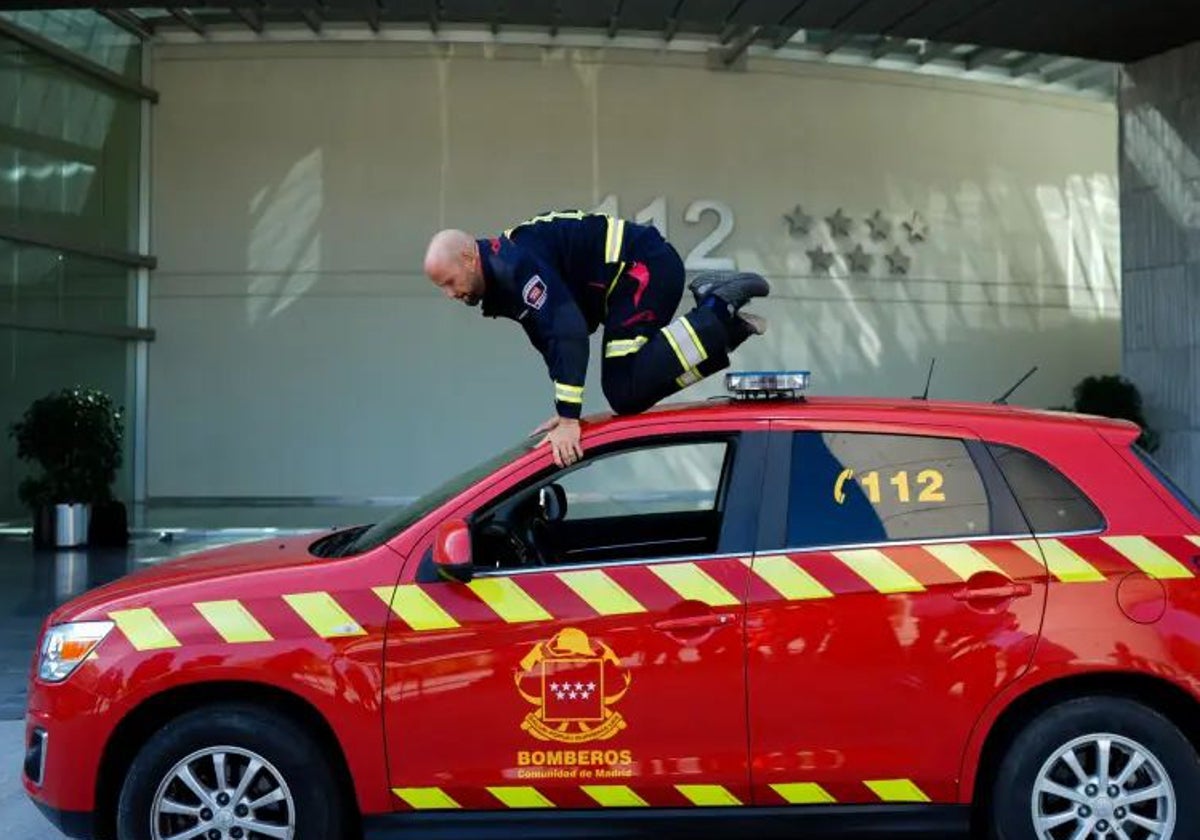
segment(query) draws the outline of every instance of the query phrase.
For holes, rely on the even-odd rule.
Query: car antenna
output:
[[[1000,397],[993,401],[997,405],[1006,405],[1008,397],[1012,395],[1024,382],[1038,370],[1038,366],[1035,365],[1016,383]]]
[[[913,399],[927,401],[935,363],[936,363],[936,357],[932,357],[924,392],[920,397],[914,396]]]

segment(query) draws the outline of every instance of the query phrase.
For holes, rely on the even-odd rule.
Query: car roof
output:
[[[664,420],[716,420],[745,419],[814,420],[829,419],[903,423],[967,424],[979,420],[1014,422],[1024,426],[1050,425],[1099,428],[1113,432],[1140,433],[1138,426],[1130,421],[1064,411],[979,402],[844,396],[761,399],[738,399],[722,396],[703,401],[663,403],[638,415],[616,416],[609,413],[590,415],[584,419],[595,429],[596,425],[613,426]]]

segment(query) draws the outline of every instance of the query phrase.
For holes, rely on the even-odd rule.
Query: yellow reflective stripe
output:
[[[802,600],[833,597],[833,593],[826,588],[807,571],[789,558],[781,555],[771,555],[754,558],[750,564],[751,570],[786,599],[793,600]]]
[[[416,631],[459,628],[460,624],[423,590],[420,586],[408,584],[395,587],[376,587],[372,590],[386,603],[390,605],[391,610]]]
[[[1187,539],[1192,542],[1198,546],[1200,546],[1200,536],[1188,536]]]
[[[685,373],[690,372],[692,368],[676,340],[674,335],[670,331],[670,326],[664,327],[661,331],[680,363]]]
[[[541,222],[549,222],[561,219],[573,219],[578,220],[583,218],[588,215],[593,215],[582,211],[555,211],[532,217],[506,230],[503,235],[510,237],[513,231],[522,227],[535,224]]]
[[[606,231],[605,262],[614,263],[620,260],[623,236],[625,223],[623,219],[611,217],[607,217]]]
[[[1195,577],[1191,571],[1170,554],[1143,536],[1124,536],[1122,537],[1104,537],[1103,540],[1137,566],[1150,577],[1162,579],[1178,579]]]
[[[554,808],[554,804],[533,787],[487,787],[488,791],[505,805],[510,808]]]
[[[237,599],[196,603],[195,607],[214,629],[229,643],[244,643],[274,640],[272,636]]]
[[[788,783],[786,784],[773,784],[769,786],[786,801],[790,804],[812,804],[835,803],[836,799],[829,794],[821,785],[814,783]]]
[[[676,789],[693,803],[698,806],[737,806],[742,804],[732,793],[722,786],[718,785],[675,785]]]
[[[556,576],[601,615],[631,614],[645,612],[645,607],[635,598],[602,570],[591,570],[560,573]]]
[[[551,620],[552,616],[548,613],[513,580],[508,578],[478,578],[467,584],[472,591],[504,621],[511,623]]]
[[[328,592],[315,592],[284,595],[284,599],[301,618],[319,635],[324,638],[352,637],[366,634],[366,632],[341,606]]]
[[[739,600],[697,565],[691,561],[650,566],[650,569],[665,583],[684,599],[700,601],[710,606],[729,606],[738,604]]]
[[[1015,541],[1015,545],[1035,560],[1046,567],[1059,581],[1068,583],[1077,582],[1096,582],[1105,580],[1105,576],[1089,563],[1060,541],[1055,539],[1023,540]]]
[[[667,336],[685,369],[694,369],[707,358],[707,354],[686,317],[681,317],[664,327],[663,331]]]
[[[618,785],[584,785],[581,789],[602,807],[645,807],[649,804],[629,787]]]
[[[393,788],[394,794],[416,810],[445,809],[457,809],[461,808],[460,804],[438,787],[426,787],[424,788]]]
[[[930,802],[929,797],[909,779],[897,779],[895,780],[880,780],[863,782],[884,802]]]
[[[678,320],[683,325],[700,356],[700,363],[708,358],[708,354],[701,341],[690,322],[686,317],[682,317]]]
[[[626,263],[622,261],[618,265],[618,267],[612,279],[608,285],[605,296],[605,310],[607,314],[608,301],[617,283],[624,271]]]
[[[179,647],[180,643],[151,608],[139,608],[135,609],[112,611],[109,616],[134,647],[141,651]]]
[[[581,386],[573,386],[555,382],[555,399],[562,402],[579,403],[583,403],[583,396],[584,388]]]
[[[629,355],[638,352],[643,345],[649,340],[644,335],[633,339],[622,339],[610,341],[606,346],[605,357],[619,357]]]
[[[882,552],[876,549],[855,550],[834,552],[835,556],[881,593],[900,593],[925,591],[922,584]]]
[[[677,383],[680,387],[686,387],[702,379],[703,377],[699,372],[694,369],[690,369],[675,379]]]
[[[947,566],[960,578],[965,581],[973,575],[980,572],[992,572],[1008,576],[1004,571],[984,555],[972,546],[967,544],[934,544],[922,546],[926,551],[934,556]]]

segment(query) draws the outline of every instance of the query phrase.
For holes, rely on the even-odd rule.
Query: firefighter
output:
[[[447,296],[471,306],[482,305],[482,315],[517,320],[545,361],[554,390],[555,414],[533,433],[545,433],[558,467],[569,465],[582,457],[579,425],[589,353],[589,336],[603,323],[602,389],[615,414],[639,413],[666,397],[729,365],[729,354],[750,336],[765,332],[766,319],[740,310],[751,298],[769,294],[767,280],[752,273],[704,274],[689,284],[697,305],[684,315],[673,318],[682,296],[686,272],[677,251],[653,227],[602,214],[570,210],[545,213],[521,223],[497,237],[478,239],[460,230],[442,230],[431,238],[424,262],[425,273]]]

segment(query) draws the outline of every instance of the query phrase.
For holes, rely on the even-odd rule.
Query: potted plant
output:
[[[124,507],[113,500],[112,485],[122,461],[123,418],[121,410],[114,407],[111,398],[102,391],[77,386],[52,393],[33,402],[20,420],[12,425],[10,433],[17,441],[17,454],[20,459],[35,462],[42,471],[23,480],[18,489],[19,499],[32,511],[34,520],[34,543],[36,547],[81,545],[96,542],[95,537],[102,533],[105,543],[124,542],[127,536],[122,522],[114,529],[113,517],[123,520]]]
[[[1095,375],[1083,378],[1073,389],[1073,410],[1082,413],[1132,421],[1142,429],[1142,434],[1136,442],[1148,452],[1155,452],[1159,445],[1159,434],[1149,426],[1144,414],[1142,397],[1136,385],[1120,375]]]

